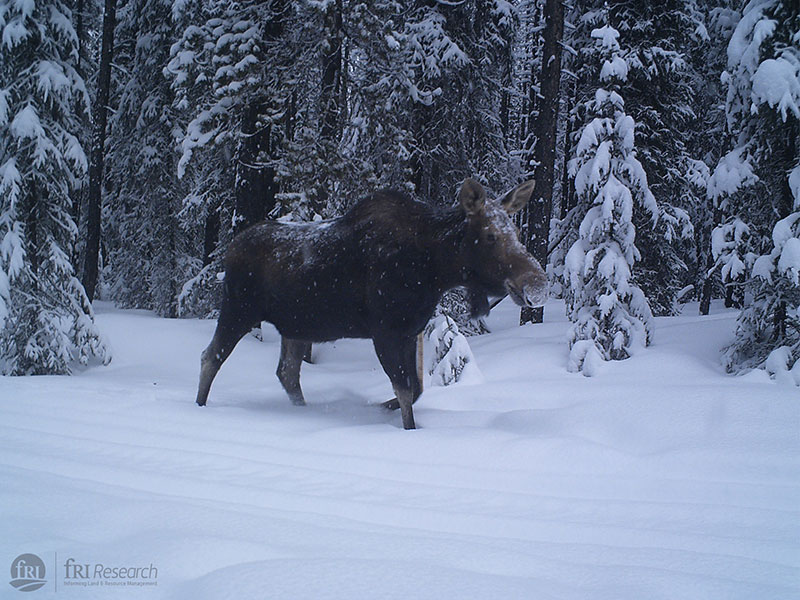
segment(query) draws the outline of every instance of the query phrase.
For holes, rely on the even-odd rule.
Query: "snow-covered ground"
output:
[[[393,395],[368,341],[348,340],[317,347],[317,365],[304,365],[302,379],[309,407],[292,407],[275,378],[279,339],[273,329],[262,344],[248,335],[217,376],[206,409],[193,404],[200,352],[212,337],[213,321],[159,319],[143,311],[121,311],[100,303],[97,320],[114,348],[114,362],[73,376],[0,379],[0,573],[6,573],[17,554],[36,553],[46,563],[48,584],[30,597],[237,599],[277,598],[590,599],[795,599],[800,597],[800,392],[771,382],[762,371],[735,378],[722,373],[717,351],[730,339],[736,313],[716,307],[709,317],[697,317],[697,305],[689,305],[682,317],[657,319],[655,345],[591,378],[567,373],[563,304],[550,303],[545,325],[516,328],[517,309],[505,301],[488,320],[494,332],[470,341],[485,383],[428,389],[415,409],[419,430],[403,431],[399,416],[370,405]],[[157,567],[157,587],[65,587],[63,564],[70,557],[78,563]],[[20,595],[0,579],[0,598]]]

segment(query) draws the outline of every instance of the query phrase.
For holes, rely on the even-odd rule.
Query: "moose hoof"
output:
[[[302,407],[307,406],[307,405],[306,401],[302,398],[292,398],[291,401],[294,406],[297,406]]]
[[[395,398],[387,401],[381,404],[382,407],[386,409],[391,411],[398,410],[400,407],[399,401]]]
[[[205,400],[197,399],[196,402],[197,405],[202,407],[206,406],[206,402]]]

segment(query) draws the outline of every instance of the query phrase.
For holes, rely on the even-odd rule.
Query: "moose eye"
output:
[[[496,238],[495,234],[491,233],[488,233],[485,238],[488,243],[492,244],[496,242]]]

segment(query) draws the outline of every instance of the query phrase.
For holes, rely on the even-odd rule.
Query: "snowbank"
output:
[[[493,332],[470,340],[485,383],[430,388],[415,407],[419,431],[402,431],[399,416],[371,405],[394,395],[367,341],[349,340],[317,347],[317,364],[302,367],[308,407],[292,407],[274,376],[279,347],[275,332],[267,330],[264,344],[246,337],[221,370],[205,409],[193,405],[199,357],[215,326],[211,321],[158,319],[147,313],[98,307],[98,322],[116,350],[112,364],[71,377],[0,378],[0,567],[24,552],[37,553],[48,566],[48,586],[37,595],[52,597],[52,564],[62,578],[64,560],[135,566],[153,564],[158,570],[158,586],[138,589],[67,588],[59,577],[57,598],[233,599],[250,598],[458,598],[665,599],[798,598],[800,594],[800,403],[796,388],[774,384],[762,370],[740,378],[724,375],[717,350],[730,340],[736,314],[714,306],[710,317],[695,317],[697,305],[688,305],[686,316],[656,319],[655,345],[625,361],[609,364],[593,379],[567,373],[563,304],[549,303],[544,325],[517,327],[518,309],[506,301],[488,319]],[[17,593],[0,580],[3,597]]]

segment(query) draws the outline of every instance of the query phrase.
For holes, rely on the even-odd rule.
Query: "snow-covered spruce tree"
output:
[[[111,357],[96,327],[91,306],[69,260],[78,229],[70,213],[70,190],[87,170],[86,156],[76,136],[79,112],[88,109],[88,98],[84,82],[75,69],[77,58],[77,38],[69,4],[56,0],[37,2],[4,2],[0,9],[0,29],[2,33],[0,69],[0,372],[13,375],[69,373],[74,363],[86,364],[93,356],[105,362]]]
[[[676,309],[675,296],[690,280],[688,264],[695,258],[690,212],[705,199],[702,191],[691,185],[685,175],[696,157],[690,145],[696,125],[696,114],[691,106],[692,90],[697,80],[697,64],[691,60],[689,51],[704,43],[706,36],[702,15],[695,0],[668,0],[655,4],[638,0],[598,1],[587,2],[569,42],[580,51],[577,64],[579,102],[590,99],[601,82],[595,66],[603,51],[591,40],[590,31],[607,22],[622,34],[625,44],[620,53],[628,68],[625,90],[626,110],[636,123],[637,156],[648,175],[649,186],[657,203],[659,218],[653,223],[646,212],[633,213],[641,256],[634,268],[634,274],[656,314],[672,314]]]
[[[173,81],[178,107],[186,112],[189,123],[181,140],[183,153],[178,165],[178,173],[189,189],[181,214],[183,223],[205,222],[203,265],[180,292],[182,314],[207,314],[214,306],[221,257],[234,233],[263,218],[306,220],[340,214],[348,205],[376,187],[370,163],[375,157],[363,151],[363,140],[356,139],[366,118],[361,114],[387,102],[385,96],[361,105],[350,93],[361,86],[347,83],[374,59],[357,49],[364,32],[355,19],[363,3],[338,0],[322,3],[309,0],[231,3],[186,1],[175,5],[175,12],[185,29],[181,39],[173,46],[167,72]],[[393,147],[391,160],[397,161],[398,147]]]
[[[633,214],[641,256],[635,267],[635,275],[654,313],[660,315],[675,314],[677,310],[676,296],[691,280],[689,266],[695,259],[693,225],[690,216],[697,206],[706,202],[705,195],[686,178],[696,156],[692,143],[698,127],[697,115],[691,104],[694,86],[698,78],[697,64],[691,60],[690,49],[706,46],[707,35],[704,30],[703,18],[695,0],[668,0],[660,3],[633,2],[619,8],[617,20],[628,50],[629,77],[624,91],[629,113],[636,122],[637,155],[648,177],[648,185],[658,205],[658,219],[654,228],[647,213],[642,211]]]
[[[800,265],[800,8],[794,3],[777,0],[753,0],[746,5],[728,46],[728,69],[723,77],[729,87],[726,108],[729,128],[738,142],[732,153],[741,157],[739,163],[753,168],[750,178],[734,177],[734,183],[757,178],[757,182],[731,193],[748,217],[755,250],[763,249],[760,257],[756,259],[746,288],[751,296],[739,316],[735,341],[724,350],[723,358],[727,369],[732,372],[761,366],[780,378],[788,378],[787,371],[792,368],[792,380],[800,384],[800,367],[796,366],[800,357]],[[769,231],[772,214],[778,217],[768,238],[765,229]],[[767,243],[759,246],[758,237],[767,237]]]
[[[728,370],[732,372],[739,372],[745,369],[763,367],[773,376],[790,380],[784,373],[791,372],[791,381],[800,386],[800,165],[791,174],[795,202],[795,212],[777,222],[773,230],[773,248],[769,253],[761,256],[755,261],[748,287],[752,295],[752,301],[742,310],[737,323],[735,342],[724,350],[724,361]]]
[[[432,319],[425,329],[425,334],[432,347],[432,352],[428,353],[426,368],[432,386],[447,386],[463,380],[470,380],[474,382],[480,379],[481,375],[471,350],[465,336],[460,332],[457,324],[448,314],[440,314]]]
[[[742,148],[736,148],[721,157],[716,167],[707,179],[706,188],[708,200],[717,222],[711,231],[709,268],[706,276],[720,281],[725,290],[725,306],[730,308],[734,306],[739,307],[748,270],[752,267],[757,254],[752,250],[759,245],[759,237],[753,238],[753,228],[748,223],[759,223],[765,215],[758,216],[759,210],[749,214],[746,208],[748,194],[741,189],[755,184],[759,179],[754,172],[749,158],[743,155]],[[701,309],[701,313],[707,314],[707,306]],[[710,301],[710,297],[702,299]]]
[[[176,107],[185,113],[188,124],[180,138],[182,154],[178,162],[178,176],[189,187],[180,215],[187,225],[204,222],[204,245],[202,266],[183,286],[179,295],[179,311],[183,314],[206,315],[217,307],[219,288],[217,274],[222,271],[221,262],[224,251],[235,232],[262,219],[276,207],[276,152],[281,136],[289,86],[285,80],[290,48],[284,43],[285,21],[290,14],[292,3],[280,0],[265,2],[250,1],[232,4],[220,1],[187,0],[173,4],[173,19],[184,28],[179,40],[170,48],[170,59],[164,71],[171,80],[176,96]]]
[[[372,40],[357,51],[366,61],[363,77],[357,72],[353,82],[364,81],[365,91],[356,95],[354,114],[364,129],[360,139],[370,146],[387,136],[372,137],[371,130],[383,129],[395,147],[378,148],[376,172],[380,181],[383,174],[408,179],[392,183],[406,187],[411,184],[421,200],[449,204],[457,187],[466,176],[476,177],[497,194],[512,184],[510,153],[504,140],[501,104],[510,76],[510,46],[514,23],[513,11],[508,3],[483,0],[471,0],[453,5],[416,0],[405,5],[384,1],[373,3],[368,12],[380,11],[382,24],[373,23],[367,38]],[[387,116],[388,131],[378,121]],[[391,165],[401,160],[399,168]]]
[[[703,242],[707,249],[704,289],[701,301],[701,314],[707,314],[714,284],[724,289],[725,307],[741,306],[744,283],[758,251],[764,249],[772,219],[770,202],[761,202],[760,191],[755,191],[759,178],[754,169],[753,158],[747,150],[734,121],[728,117],[731,110],[740,111],[740,99],[728,89],[728,103],[719,105],[724,109],[708,108],[713,121],[722,119],[723,127],[721,132],[715,122],[710,130],[714,132],[715,148],[707,153],[707,162],[712,165],[705,182],[707,214],[703,229],[708,238]],[[722,34],[728,48],[741,15],[718,9],[712,16],[711,25]],[[729,66],[727,52],[720,63],[713,48],[708,60],[721,71]],[[732,82],[724,72],[720,79],[726,83],[720,93],[725,96],[725,87]]]
[[[408,76],[398,33],[403,27],[404,12],[397,3],[380,0],[348,1],[348,55],[349,118],[344,133],[344,146],[369,167],[361,176],[363,187],[355,191],[355,196],[360,197],[377,188],[384,187],[413,191],[410,163],[411,139],[407,119],[408,98],[418,95],[414,82]]]
[[[654,220],[658,215],[658,208],[647,184],[647,179],[634,151],[634,120],[625,113],[624,102],[618,91],[628,72],[627,64],[620,55],[619,33],[608,25],[591,31],[604,56],[600,74],[604,87],[598,89],[593,100],[586,108],[588,122],[582,130],[571,167],[575,180],[578,213],[583,215],[580,225],[579,234],[566,256],[565,283],[568,315],[572,323],[568,336],[570,345],[569,371],[580,371],[589,376],[595,374],[601,361],[626,359],[639,346],[648,345],[651,335],[651,311],[645,296],[633,280],[631,270],[640,253],[635,246],[634,207],[647,211]]]
[[[695,295],[700,301],[700,314],[708,314],[711,298],[725,296],[725,289],[720,275],[721,271],[712,250],[712,232],[726,217],[723,213],[719,186],[722,182],[717,178],[712,179],[712,171],[729,148],[724,103],[719,100],[724,97],[724,89],[719,75],[725,69],[727,62],[726,49],[739,15],[732,7],[733,0],[723,0],[712,5],[708,2],[698,2],[704,13],[701,43],[692,44],[688,59],[694,67],[690,106],[696,117],[696,125],[687,137],[687,144],[694,159],[689,161],[687,180],[694,197],[701,200],[691,204],[688,208],[694,228],[695,257],[690,263],[691,282],[695,288]]]
[[[171,18],[172,3],[161,0],[130,0],[122,5],[118,13],[116,63],[118,67],[117,93],[113,103],[117,108],[111,119],[106,188],[113,192],[113,202],[108,203],[106,231],[107,264],[101,280],[110,298],[122,306],[152,309],[161,316],[177,317],[177,297],[183,283],[202,266],[197,264],[202,247],[191,243],[185,227],[181,227],[179,217],[185,192],[183,183],[177,177],[176,134],[181,128],[174,102],[174,93],[161,71],[168,60],[173,33]],[[202,230],[192,225],[188,232],[196,236]]]
[[[375,189],[375,165],[380,159],[369,151],[370,144],[363,134],[367,119],[376,119],[383,132],[392,128],[386,96],[373,96],[374,102],[364,102],[366,86],[391,87],[392,77],[385,71],[373,78],[365,77],[364,71],[378,65],[386,66],[386,56],[380,47],[389,43],[376,32],[388,26],[381,17],[383,8],[380,2],[366,6],[363,2],[339,0],[320,2],[306,0],[294,3],[287,25],[286,43],[291,49],[292,61],[285,71],[291,90],[284,116],[283,138],[280,142],[277,176],[281,189],[277,196],[278,206],[270,216],[302,220],[340,215],[351,205]],[[393,164],[398,162],[398,146],[394,146]],[[385,145],[393,139],[389,135],[378,142]]]

